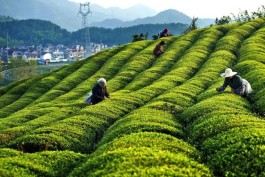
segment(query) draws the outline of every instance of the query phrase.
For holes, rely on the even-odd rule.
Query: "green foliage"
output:
[[[224,132],[237,127],[246,128],[257,127],[261,128],[265,128],[264,122],[265,121],[254,116],[241,114],[227,113],[229,114],[216,114],[214,113],[210,116],[202,116],[200,117],[191,124],[190,125],[188,129],[190,130],[189,135],[190,140],[194,142],[198,142],[199,144],[207,139],[212,138]]]
[[[156,59],[151,52],[159,40],[145,40],[126,44],[99,53],[44,75],[20,81],[0,89],[0,163],[1,167],[0,176],[264,176],[263,166],[264,160],[264,111],[265,106],[264,67],[264,29],[265,19],[256,19],[252,21],[215,26],[194,30],[184,35],[166,38],[165,53]],[[216,92],[216,88],[223,84],[223,78],[219,76],[229,67],[238,72],[240,76],[250,81],[254,91],[248,99],[229,93],[229,87],[222,93]],[[95,105],[87,106],[83,101],[84,96],[90,91],[100,77],[106,78],[110,97]],[[68,150],[81,153],[74,153]]]
[[[191,176],[195,175],[202,176],[212,176],[208,168],[202,165],[182,154],[174,154],[168,151],[163,151],[150,148],[143,148],[136,148],[120,149],[113,151],[104,153],[88,160],[80,167],[73,171],[69,176],[88,176],[86,175],[95,176],[158,176]]]
[[[11,157],[1,158],[0,165],[1,165],[0,176],[21,176],[25,177],[30,176],[48,176],[61,177],[65,176],[70,172],[72,168],[78,165],[85,159],[85,155],[80,154],[69,151],[59,152],[61,151],[53,151],[55,152],[49,151],[51,152],[43,152],[34,154],[20,153],[16,156]]]
[[[174,136],[180,136],[183,134],[181,130],[181,126],[177,123],[174,121],[174,117],[168,113],[164,111],[153,110],[149,109],[144,109],[140,110],[137,110],[133,112],[124,118],[121,119],[116,122],[110,127],[104,136],[99,144],[104,144],[116,138],[129,134],[136,132],[158,132],[168,134],[170,134]]]
[[[114,151],[118,149],[145,147],[154,149],[159,150],[164,150],[169,151],[173,153],[181,153],[194,158],[199,158],[199,154],[195,148],[189,144],[182,140],[178,139],[173,136],[162,133],[154,132],[136,132],[138,133],[133,133],[117,138],[114,139],[114,140],[100,146],[97,149],[92,155],[94,157],[99,155],[105,152]]]
[[[13,157],[18,156],[22,154],[22,152],[12,149],[6,148],[1,148],[0,151],[0,158]]]

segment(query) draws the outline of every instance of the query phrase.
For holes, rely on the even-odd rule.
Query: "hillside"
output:
[[[82,176],[223,176],[265,176],[264,168],[265,156],[265,60],[265,18],[260,18],[249,22],[235,23],[198,29],[184,35],[165,38],[166,44],[164,48],[166,52],[161,56],[157,58],[152,55],[152,50],[159,41],[148,40],[122,45],[96,54],[86,59],[61,68],[50,73],[29,79],[19,81],[0,89],[0,176],[67,176],[71,177]],[[229,87],[222,93],[217,92],[216,88],[222,85],[224,79],[219,75],[228,67],[232,68],[251,83],[254,91],[251,96],[251,102],[244,98],[230,93]],[[106,78],[108,90],[111,97],[96,105],[86,106],[82,101],[100,77]]]

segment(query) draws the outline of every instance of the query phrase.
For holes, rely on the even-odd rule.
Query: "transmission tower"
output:
[[[90,35],[88,26],[87,21],[89,13],[90,14],[92,14],[90,10],[89,2],[86,3],[80,3],[80,8],[78,14],[81,14],[82,16],[82,25],[84,41],[84,47],[85,51],[88,51],[88,47],[90,51]],[[89,48],[88,46],[89,43]]]

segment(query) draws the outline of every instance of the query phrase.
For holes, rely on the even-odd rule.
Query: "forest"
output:
[[[27,45],[36,45],[55,44],[53,45],[61,44],[69,46],[84,42],[84,28],[74,32],[70,32],[64,29],[59,26],[48,21],[32,19],[24,20],[15,20],[10,17],[0,16],[0,46],[5,47],[8,39],[10,46]],[[90,35],[90,42],[97,43],[102,43],[109,46],[116,45],[124,44],[133,41],[133,35],[142,33],[148,35],[148,39],[152,39],[152,36],[157,34],[165,28],[168,28],[173,35],[179,35],[189,26],[186,24],[182,24],[178,23],[174,24],[149,24],[139,25],[131,27],[111,29],[102,28],[94,27],[89,27],[88,31]]]

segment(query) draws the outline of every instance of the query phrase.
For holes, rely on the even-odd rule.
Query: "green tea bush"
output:
[[[212,158],[209,167],[216,170],[216,175],[220,174],[221,175],[225,174],[225,176],[264,176],[265,174],[263,167],[263,165],[265,161],[265,150],[264,145],[254,146],[247,144],[236,143],[226,148],[225,148],[216,153]],[[242,164],[243,161],[243,166]]]
[[[34,132],[29,133],[24,136],[18,138],[10,143],[10,147],[19,149],[25,152],[34,152],[46,150],[71,150],[77,152],[81,152],[83,153],[91,151],[93,148],[98,136],[101,136],[102,132],[101,132],[108,123],[104,120],[100,119],[96,117],[89,116],[85,116],[79,115],[81,116],[75,116],[71,118],[65,119],[49,126],[45,126],[35,130]]]
[[[182,154],[175,154],[168,151],[163,151],[150,148],[139,147],[137,148],[120,149],[113,151],[104,153],[100,155],[93,158],[89,159],[79,167],[72,172],[69,176],[129,176],[195,176],[212,176],[210,170],[205,166]]]
[[[85,64],[77,70],[76,71],[72,73],[60,83],[56,86],[55,85],[54,89],[59,89],[64,91],[65,93],[66,94],[56,99],[59,102],[71,99],[75,99],[80,96],[86,94],[87,90],[91,89],[93,84],[95,84],[94,82],[92,83],[91,81],[92,80],[94,81],[99,78],[88,80],[90,81],[87,81],[91,83],[87,84],[86,79],[96,73],[109,58],[110,58],[121,51],[122,51],[125,46],[120,46],[113,49],[107,50],[104,51],[92,56],[85,60]]]
[[[231,24],[220,25],[212,26],[215,28],[225,34],[231,30],[233,29],[241,26],[241,23],[229,23]]]
[[[246,101],[242,101],[243,98],[238,97],[238,95],[232,94],[223,93],[216,96],[208,98],[185,110],[183,112],[181,115],[181,121],[186,124],[188,124],[192,122],[198,118],[198,117],[208,115],[206,114],[211,114],[212,112],[219,111],[230,113],[237,113],[237,112],[248,114],[249,112],[250,106]],[[226,101],[232,99],[233,99],[233,104],[229,104],[231,103]]]
[[[216,44],[216,48],[219,50],[228,50],[235,51],[239,46],[241,42],[241,40],[240,39],[236,37],[231,35],[232,36],[226,36],[219,40]]]
[[[154,110],[150,109],[141,109],[131,112],[130,114],[123,118],[117,121],[109,128],[99,144],[104,144],[108,142],[113,140],[115,138],[120,137],[124,135],[129,134],[136,132],[146,132],[144,131],[152,132],[156,132],[165,133],[180,137],[183,134],[181,129],[181,125],[176,122],[175,121],[174,117],[169,113],[165,111]]]
[[[20,151],[14,150],[15,149],[4,148],[0,148],[0,158],[13,157],[18,156],[22,154],[24,154]]]
[[[212,82],[212,85],[211,85],[202,93],[198,95],[196,99],[198,101],[196,102],[201,102],[203,100],[207,99],[216,95],[220,94],[220,93],[216,91],[216,88],[223,84],[224,80],[223,82],[223,78],[220,77],[218,80],[217,78],[215,82]],[[230,91],[224,91],[224,93],[228,93]],[[229,89],[228,87],[227,90]]]
[[[86,156],[81,154],[68,151],[53,151],[55,152],[49,151],[51,152],[44,152],[32,154],[22,153],[16,156],[11,157],[1,158],[0,163],[1,167],[0,172],[0,176],[19,176],[23,177],[34,176],[41,176],[62,177],[67,176],[71,169],[77,166],[82,163]]]
[[[105,152],[114,151],[118,149],[125,149],[141,147],[145,147],[154,149],[159,150],[164,150],[169,151],[173,153],[181,153],[193,158],[199,158],[199,152],[192,146],[186,142],[171,135],[155,132],[136,132],[138,133],[133,133],[126,135],[121,136],[123,137],[116,138],[108,143],[106,143],[98,147],[95,152],[90,155],[94,157],[102,154]]]
[[[38,80],[47,76],[48,75],[44,75],[42,76],[38,76],[31,79],[29,79],[25,81],[20,84],[19,84],[14,87],[10,88],[5,94],[1,95],[0,100],[0,107],[1,109],[8,105],[13,103],[21,97],[33,83],[37,82]],[[19,83],[20,83],[20,81],[16,81]],[[0,117],[2,117],[1,115]]]
[[[51,109],[52,111],[51,113],[43,115],[38,117],[34,117],[34,119],[18,124],[14,127],[0,131],[0,137],[2,137],[2,139],[1,143],[5,144],[19,137],[31,132],[31,131],[43,126],[48,126],[46,125],[52,124],[69,116],[72,111],[69,109]],[[31,116],[31,115],[26,116],[28,117]],[[34,115],[32,115],[32,116],[36,116]]]
[[[250,175],[255,176],[264,176],[264,171],[262,165],[264,162],[265,153],[264,148],[265,140],[264,127],[258,128],[252,127],[242,128],[237,127],[219,134],[215,137],[207,139],[202,145],[202,151],[206,156],[208,166],[213,169],[216,174],[225,174],[228,176],[240,175],[241,176],[246,176]]]
[[[238,114],[233,113],[225,114],[216,114],[215,112],[211,115],[201,116],[188,126],[189,135],[189,139],[193,142],[197,142],[200,144],[206,140],[206,139],[215,137],[219,134],[234,128],[236,127],[249,128],[253,127],[260,128],[265,128],[265,121],[261,119],[251,115],[246,115],[238,113]]]

